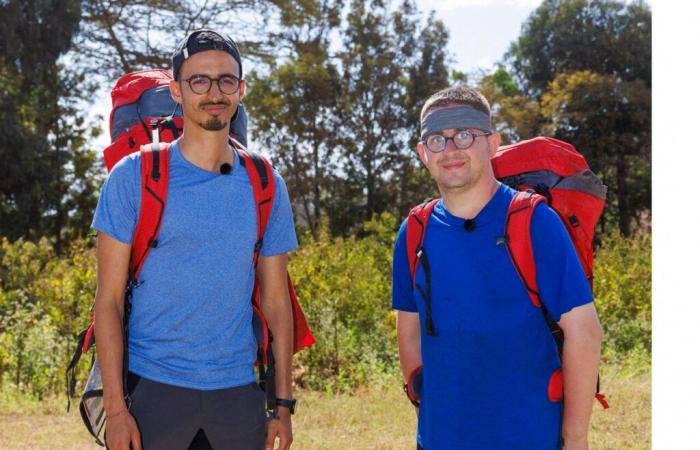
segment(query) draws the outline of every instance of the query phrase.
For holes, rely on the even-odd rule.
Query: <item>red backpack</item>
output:
[[[123,384],[126,393],[126,376],[128,372],[128,319],[132,290],[138,286],[140,271],[151,250],[158,247],[158,236],[167,199],[170,153],[170,144],[159,140],[171,141],[178,137],[181,132],[182,117],[149,116],[152,125],[151,133],[147,132],[144,121],[140,120],[131,126],[122,127],[122,131],[113,137],[113,143],[103,151],[108,172],[123,156],[141,150],[141,206],[132,245],[127,286],[125,291]],[[241,165],[245,168],[252,183],[257,221],[257,241],[254,248],[253,265],[257,267],[264,234],[274,203],[275,181],[270,163],[262,156],[249,152],[232,135],[231,142],[235,149]],[[253,329],[258,346],[257,361],[259,385],[266,391],[266,409],[271,413],[276,406],[274,357],[271,344],[272,337],[261,308],[260,291],[256,275],[251,301],[253,306]],[[125,96],[137,102],[145,96],[156,94],[170,96],[162,88],[169,79],[169,73],[162,71],[147,71],[126,75],[120,79],[112,92],[114,110],[111,115],[112,131],[115,127],[115,111],[129,104],[122,101]],[[102,402],[102,387],[100,369],[93,352],[92,368],[80,404],[81,417],[98,444],[104,445],[103,439],[105,420]],[[314,340],[298,300],[288,273],[287,281],[293,316],[294,326],[293,353],[314,344]],[[67,370],[68,409],[76,386],[75,369],[82,355],[88,353],[94,342],[94,313],[88,327],[79,334],[76,350]],[[164,103],[164,99],[158,99],[152,104]]]
[[[505,184],[519,191],[512,199],[507,212],[503,240],[516,270],[526,288],[532,304],[541,310],[561,355],[564,339],[563,332],[540,300],[536,277],[536,268],[530,235],[530,224],[536,205],[544,201],[560,216],[570,236],[591,286],[593,279],[593,238],[595,226],[604,208],[607,188],[590,169],[582,155],[569,144],[550,137],[538,137],[533,139],[501,147],[491,160],[496,178]],[[422,247],[430,216],[438,199],[433,199],[413,208],[408,215],[406,236],[407,254],[413,287],[419,263],[423,268],[427,278],[425,288],[417,286],[426,302],[426,331],[428,335],[437,335],[431,314],[430,301],[430,267]],[[410,400],[417,406],[420,400],[421,370],[415,368],[404,388]],[[563,377],[560,369],[551,377],[548,388],[548,398],[554,402],[563,399]],[[605,409],[609,407],[603,395],[597,392],[596,397]]]
[[[129,73],[122,76],[117,82],[111,92],[112,108],[110,115],[110,134],[112,142],[103,152],[106,167],[108,171],[125,156],[138,151],[141,145],[153,142],[152,134],[156,129],[160,142],[172,142],[182,133],[183,123],[181,108],[171,97],[168,84],[173,80],[170,70],[155,69]],[[239,103],[238,109],[231,122],[230,135],[244,146],[247,145],[247,114],[243,103]]]

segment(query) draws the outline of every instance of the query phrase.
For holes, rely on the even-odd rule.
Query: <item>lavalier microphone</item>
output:
[[[475,219],[466,219],[464,223],[464,229],[469,232],[473,231],[475,228],[476,224]]]
[[[220,173],[226,175],[230,174],[232,171],[232,165],[228,163],[222,163],[220,167]]]

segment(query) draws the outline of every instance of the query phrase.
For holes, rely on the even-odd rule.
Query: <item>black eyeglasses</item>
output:
[[[446,137],[441,134],[435,134],[428,136],[426,140],[423,141],[424,145],[433,153],[438,153],[444,151],[447,145],[447,141],[452,140],[456,148],[464,150],[469,148],[474,142],[477,137],[490,135],[493,133],[477,133],[467,130],[459,130],[453,137]]]
[[[214,78],[204,75],[194,75],[189,78],[184,80],[182,80],[187,82],[191,90],[196,94],[202,95],[209,93],[213,82],[217,82],[218,88],[223,94],[230,95],[236,93],[240,85],[240,81],[237,77],[230,75],[224,75],[218,78]]]

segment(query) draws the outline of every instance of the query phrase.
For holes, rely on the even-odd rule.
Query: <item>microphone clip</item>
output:
[[[232,171],[232,165],[228,163],[222,163],[220,167],[220,174],[227,175],[231,173]]]

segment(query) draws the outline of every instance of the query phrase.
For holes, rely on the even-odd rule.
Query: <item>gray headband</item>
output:
[[[421,140],[425,140],[430,135],[446,129],[454,129],[475,128],[487,132],[491,132],[490,115],[467,106],[457,106],[459,107],[444,108],[432,111],[424,117],[421,123]]]

